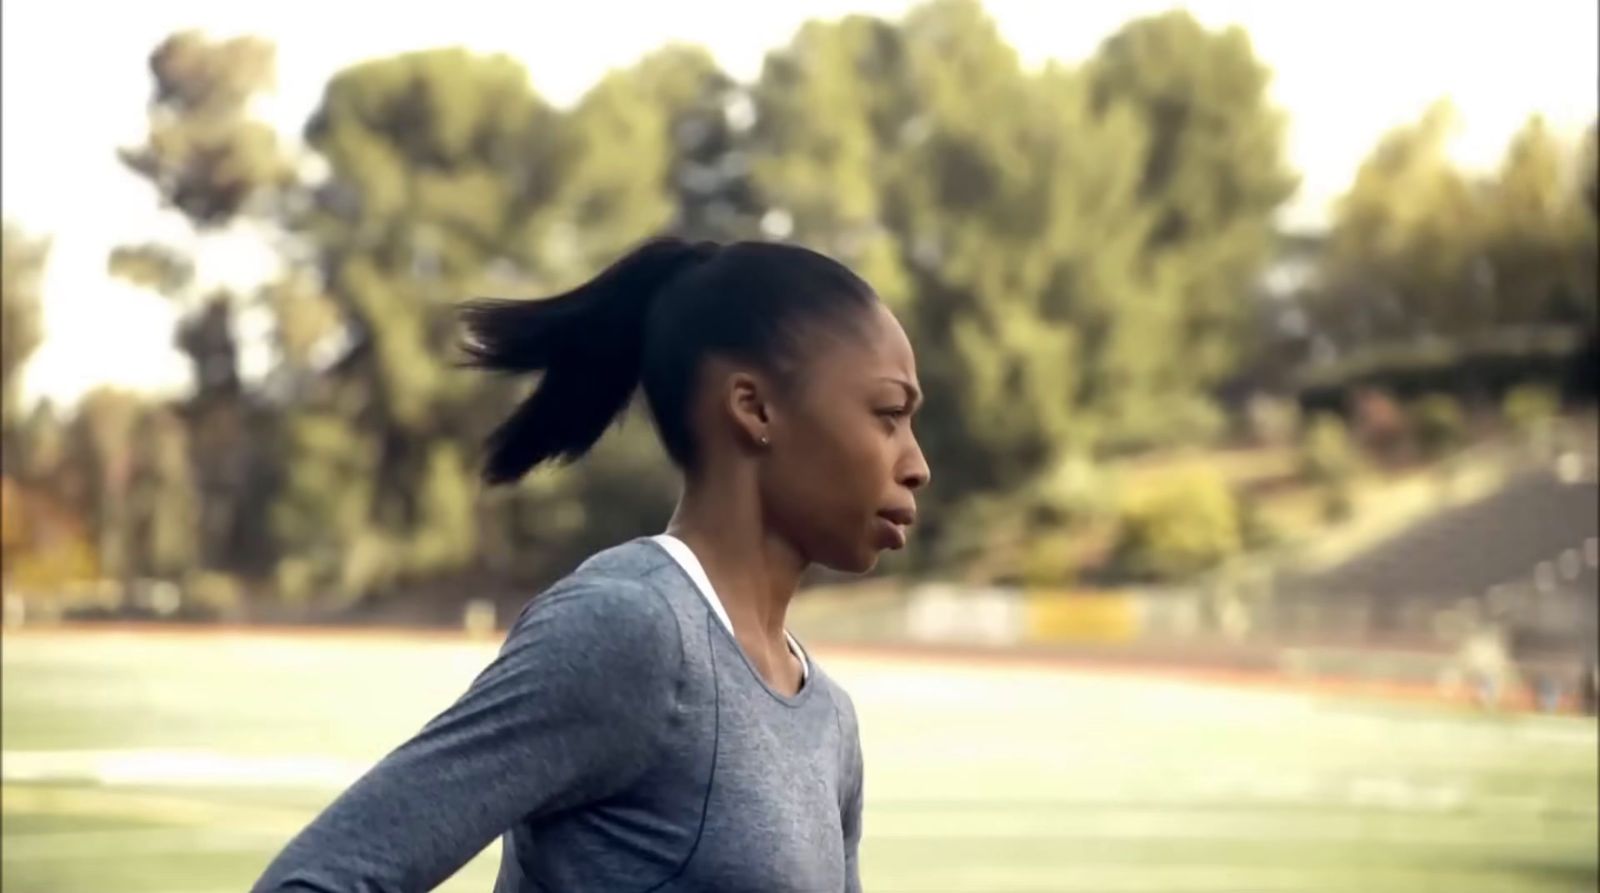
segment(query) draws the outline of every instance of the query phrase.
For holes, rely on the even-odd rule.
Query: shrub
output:
[[[1184,578],[1213,568],[1241,552],[1244,546],[1239,504],[1224,478],[1213,470],[1196,468],[1168,475],[1127,500],[1120,514],[1118,537],[1114,551],[1114,564],[1121,573],[1134,578],[1168,581]]]

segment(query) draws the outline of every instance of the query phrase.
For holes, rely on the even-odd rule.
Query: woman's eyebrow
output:
[[[918,387],[910,382],[900,378],[888,376],[880,376],[880,380],[898,385],[905,391],[910,402],[914,405],[919,405],[922,401],[922,395]]]

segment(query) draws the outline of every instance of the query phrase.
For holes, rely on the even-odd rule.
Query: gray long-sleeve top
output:
[[[802,689],[791,698],[767,686],[680,565],[658,543],[643,538],[600,553],[528,604],[499,652],[461,698],[347,789],[272,862],[253,890],[369,893],[430,890],[500,836],[504,845],[496,893],[544,891],[729,891],[860,891],[856,853],[861,834],[862,758],[856,715],[849,696],[812,660]]]

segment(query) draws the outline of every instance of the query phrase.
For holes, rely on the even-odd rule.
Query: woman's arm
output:
[[[516,822],[589,803],[624,789],[648,768],[659,749],[684,657],[675,616],[656,592],[636,583],[605,581],[555,589],[535,599],[515,624],[500,653],[460,699],[346,790],[275,858],[253,890],[334,893],[429,890],[437,886]]]
[[[853,707],[846,696],[846,709],[843,714],[849,719],[844,727],[848,751],[845,766],[846,793],[841,815],[846,867],[846,893],[861,893],[858,853],[862,834],[862,821],[864,778],[864,763],[859,733],[859,726]]]

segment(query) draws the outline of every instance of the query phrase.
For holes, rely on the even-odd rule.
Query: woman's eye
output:
[[[907,407],[895,407],[891,408],[880,409],[877,414],[882,417],[892,419],[899,419],[905,417],[908,413]]]

